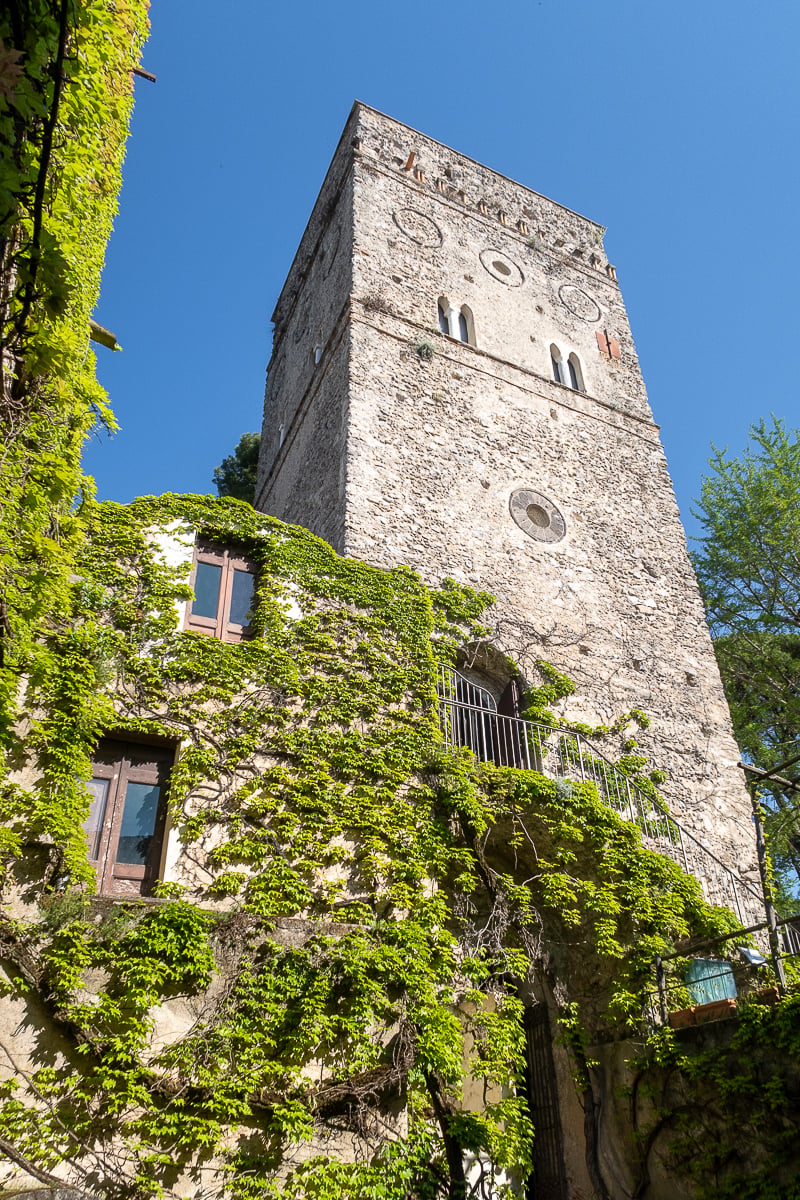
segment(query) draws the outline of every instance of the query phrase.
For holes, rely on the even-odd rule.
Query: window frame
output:
[[[579,355],[573,350],[566,352],[554,341],[550,346],[550,356],[552,375],[555,382],[574,392],[586,394],[586,389],[582,363]]]
[[[473,312],[469,306],[463,304],[458,311],[459,340],[465,345],[476,346]]]
[[[96,871],[98,892],[105,895],[138,896],[149,894],[159,874],[165,840],[169,775],[175,759],[175,748],[163,743],[136,742],[112,736],[100,740],[92,756],[92,780],[106,781],[107,786],[103,799],[102,820],[98,823],[96,856],[90,843],[87,849],[88,859]],[[144,863],[129,863],[117,861],[128,787],[130,783],[159,788],[159,793],[149,846]],[[86,829],[87,842],[95,831]]]
[[[217,611],[215,617],[207,617],[192,612],[195,596],[187,602],[184,626],[186,630],[203,634],[230,643],[237,643],[251,637],[250,625],[231,621],[229,617],[236,570],[250,575],[253,579],[253,596],[255,596],[256,572],[251,562],[238,550],[208,542],[198,542],[195,547],[190,584],[194,594],[198,566],[203,563],[221,568],[220,583],[217,598]]]
[[[580,359],[576,352],[572,350],[567,359],[567,364],[570,381],[569,385],[573,390],[584,393],[585,389],[583,378],[583,371]]]
[[[445,296],[440,296],[437,302],[437,312],[439,331],[451,340],[461,344],[476,347],[474,315],[470,307],[463,303],[459,308]]]

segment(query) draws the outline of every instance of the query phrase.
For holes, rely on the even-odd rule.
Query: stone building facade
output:
[[[738,870],[753,870],[752,824],[722,688],[659,436],[652,416],[616,274],[604,251],[602,227],[363,104],[354,105],[274,312],[274,348],[268,374],[256,507],[322,535],[340,553],[383,566],[410,564],[432,585],[448,576],[496,595],[496,641],[529,672],[537,659],[546,659],[577,682],[569,716],[595,724],[608,723],[626,709],[645,709],[653,723],[642,743],[668,777],[663,789],[675,814],[708,846]]]

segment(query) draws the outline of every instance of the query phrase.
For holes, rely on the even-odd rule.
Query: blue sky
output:
[[[685,521],[714,441],[738,453],[754,420],[771,412],[800,426],[797,395],[799,135],[796,51],[800,40],[800,6],[793,0],[649,3],[642,0],[506,0],[506,4],[317,2],[271,5],[252,0],[155,2],[142,65],[159,76],[155,86],[139,79],[123,189],[96,318],[116,333],[124,353],[98,349],[99,371],[122,427],[113,439],[93,438],[85,458],[102,498],[122,500],[163,491],[212,491],[212,470],[246,430],[259,428],[274,303],[352,102],[356,97],[607,226],[606,248],[618,272],[656,419],[659,423]]]

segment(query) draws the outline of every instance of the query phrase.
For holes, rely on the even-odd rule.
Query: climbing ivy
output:
[[[524,1096],[523,1005],[547,1002],[560,1024],[588,1114],[592,1111],[592,1042],[639,1031],[651,956],[691,935],[710,936],[731,928],[731,916],[704,904],[697,884],[639,843],[638,833],[603,804],[593,787],[475,763],[470,754],[442,749],[435,694],[436,665],[489,635],[482,613],[492,598],[449,582],[431,593],[410,570],[381,571],[339,557],[312,535],[264,517],[240,502],[169,496],[123,506],[94,504],[78,456],[94,420],[114,423],[89,350],[89,323],[114,210],[131,99],[130,75],[146,29],[144,0],[10,0],[0,19],[0,303],[0,412],[6,436],[0,471],[0,730],[6,765],[0,788],[0,850],[6,906],[0,924],[4,1003],[33,1032],[30,1054],[4,1047],[16,1073],[0,1085],[0,1152],[37,1181],[55,1186],[64,1174],[112,1198],[225,1193],[237,1200],[425,1200],[518,1194],[530,1167],[533,1132]],[[83,831],[91,755],[102,733],[169,740],[179,751],[169,796],[173,866],[153,897],[136,902],[97,896]],[[180,628],[180,608],[190,595],[187,552],[196,535],[238,547],[259,572],[251,639],[231,646]],[[540,663],[541,682],[527,694],[529,717],[565,728],[555,709],[573,687],[553,666]],[[743,1028],[742,1053],[770,1038],[796,1058],[790,1019],[765,1012]],[[628,737],[619,766],[657,800],[655,776]],[[593,735],[621,734],[647,717],[633,711]],[[708,1077],[724,1092],[720,1057],[706,1062]],[[673,1069],[692,1081],[691,1064],[676,1056]],[[755,1080],[741,1073],[741,1095],[753,1094]]]
[[[83,525],[76,501],[92,488],[79,465],[82,444],[96,420],[113,423],[106,396],[95,379],[89,320],[98,296],[101,266],[113,219],[132,98],[131,68],[136,64],[146,28],[146,0],[9,0],[0,14],[0,248],[0,421],[4,431],[0,481],[0,732],[10,737],[20,676],[48,654],[46,637],[67,607],[72,558]]]
[[[791,993],[776,1002],[740,1004],[737,1021],[680,1033],[664,1030],[652,1037],[636,1065],[636,1107],[643,1112],[639,1132],[642,1151],[642,1178],[646,1180],[648,1160],[655,1145],[674,1171],[693,1183],[698,1200],[796,1200],[800,1195],[800,1167],[797,1162],[798,1100],[800,1093],[800,996]]]
[[[571,1052],[580,1089],[591,1088],[590,1041],[639,1029],[652,955],[691,934],[710,936],[730,927],[731,916],[704,904],[699,887],[670,862],[642,848],[637,831],[603,804],[592,786],[554,781],[534,772],[477,765],[469,752],[442,748],[435,692],[437,664],[486,634],[480,618],[489,599],[449,583],[437,593],[406,568],[386,571],[340,557],[311,533],[276,522],[237,500],[167,496],[122,505],[85,503],[88,536],[77,559],[68,614],[30,676],[27,699],[36,782],[9,789],[6,859],[27,895],[24,917],[0,928],[12,999],[34,992],[64,1050],[60,1064],[3,1093],[0,1136],[44,1172],[80,1157],[113,1195],[172,1195],[184,1174],[203,1180],[203,1195],[226,1191],[234,1197],[465,1197],[481,1175],[502,1195],[515,1194],[530,1166],[532,1132],[524,1094],[523,1004],[549,997]],[[136,903],[95,898],[81,825],[89,807],[85,784],[95,743],[107,731],[167,740],[180,748],[170,786],[171,840],[180,851],[159,899]],[[232,645],[180,627],[195,535],[236,548],[258,572],[250,639]],[[185,1017],[169,1036],[161,1032],[174,1011]]]

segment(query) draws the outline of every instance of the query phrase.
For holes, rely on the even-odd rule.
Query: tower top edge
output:
[[[531,188],[501,171],[433,137],[363,101],[356,99],[353,104],[344,127],[344,132],[360,112],[370,113],[434,145],[457,155],[463,160],[491,173],[525,191],[532,196],[551,204],[604,232],[608,229],[603,224],[535,189]]]
[[[603,236],[607,228],[595,221],[475,159],[356,98],[351,106],[335,148],[329,160],[325,174],[272,313],[272,321],[277,326],[287,298],[296,292],[298,277],[302,275],[308,261],[314,239],[319,236],[321,213],[323,222],[326,206],[339,189],[347,176],[353,162],[352,145],[370,131],[378,133],[383,125],[383,135],[388,130],[415,140],[418,145],[428,146],[435,155],[452,155],[467,170],[495,178],[519,192],[521,198],[530,197],[532,202],[573,218]]]

